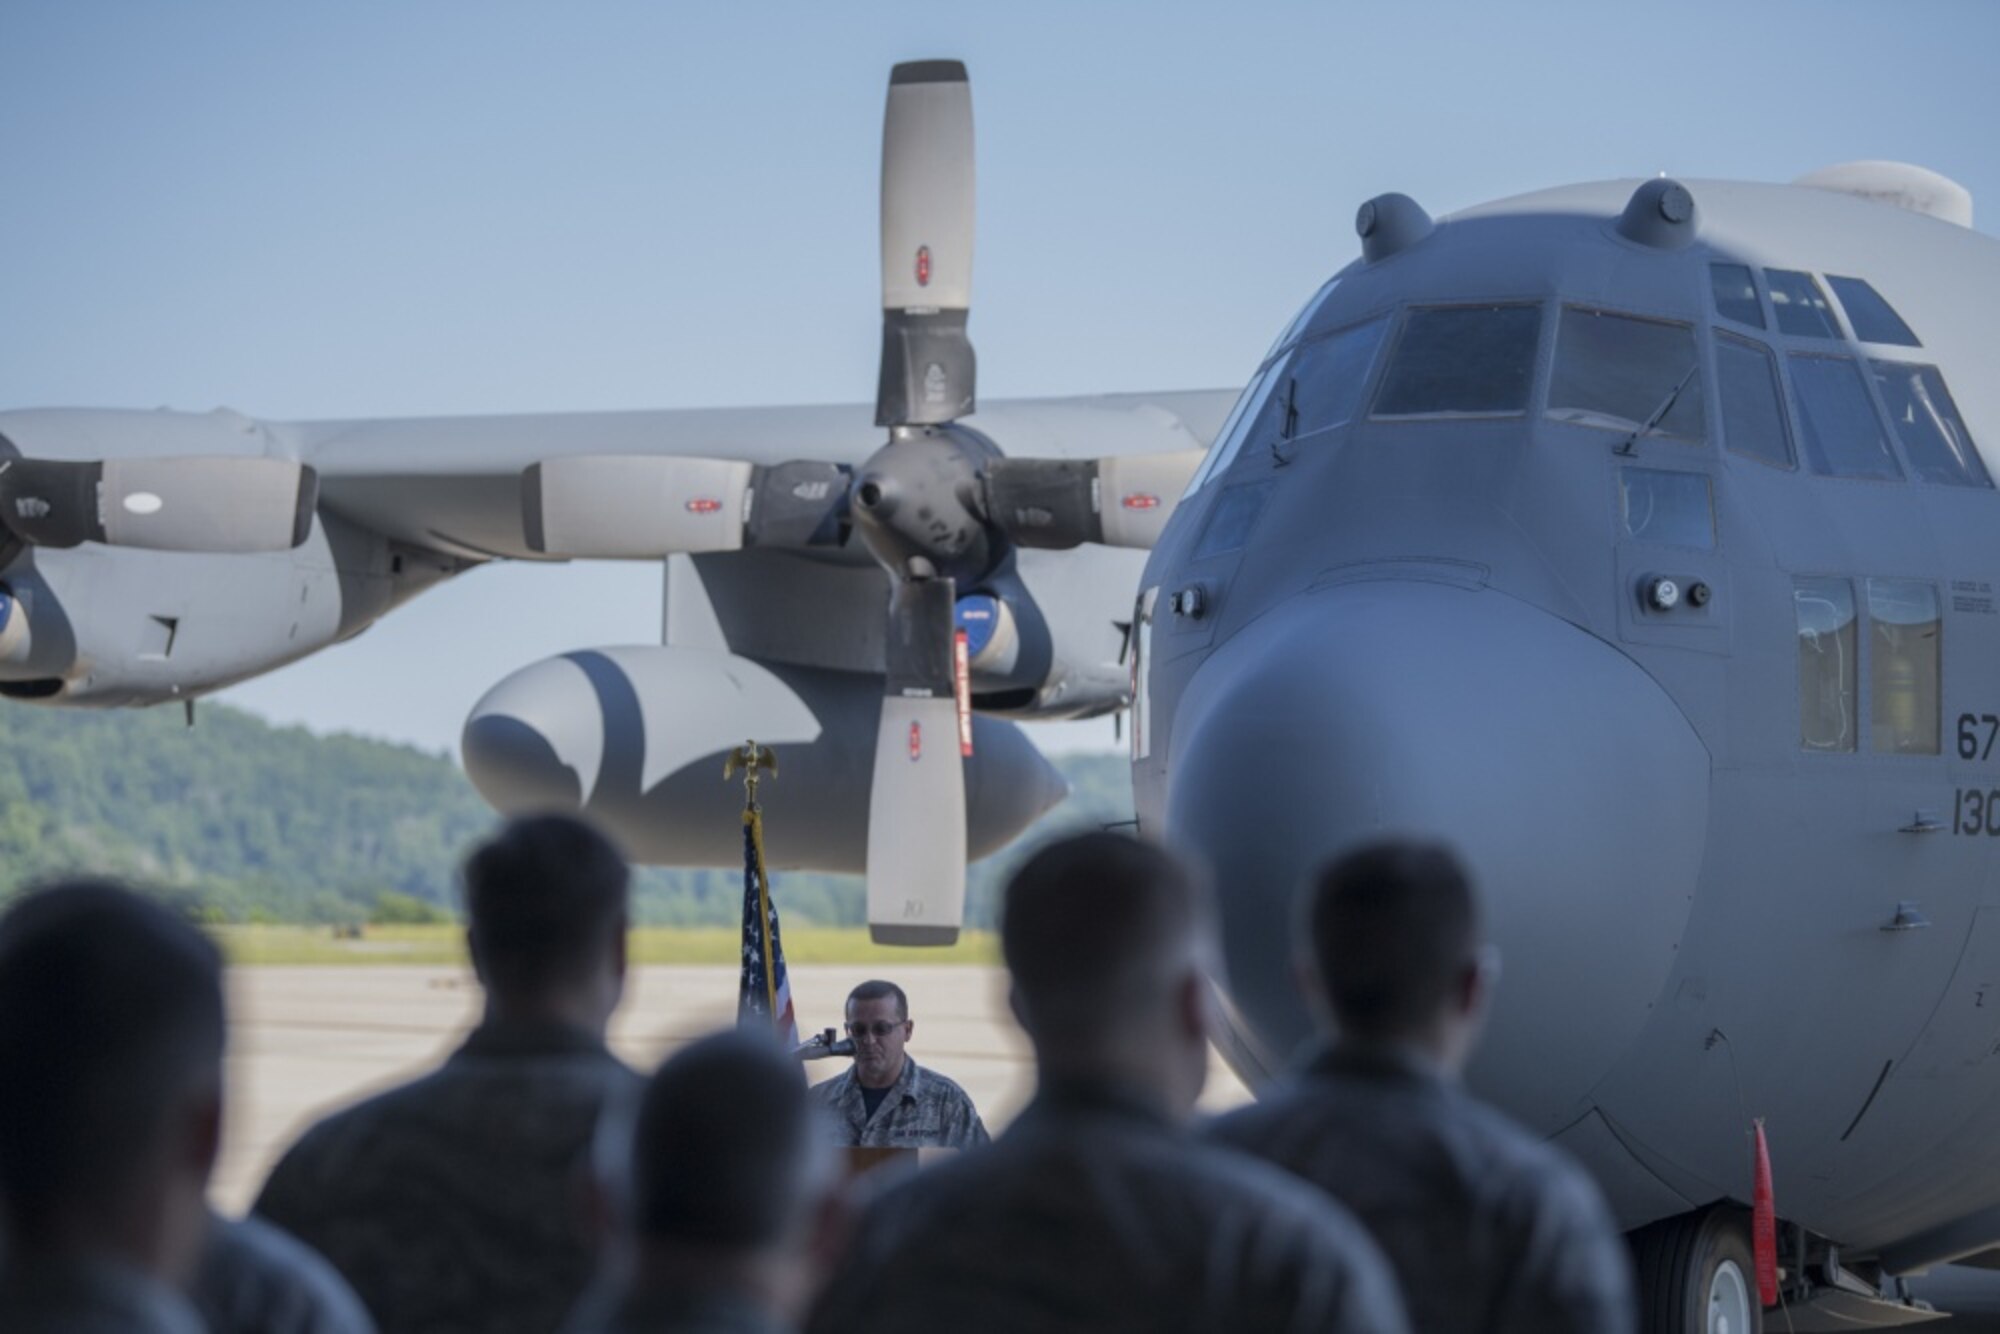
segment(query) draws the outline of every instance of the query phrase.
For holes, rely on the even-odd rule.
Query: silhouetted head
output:
[[[0,918],[0,1191],[16,1247],[65,1253],[108,1252],[163,1276],[175,1276],[191,1262],[205,1227],[203,1195],[218,1145],[225,1022],[218,951],[199,931],[163,908],[110,883],[75,880],[31,892]]]
[[[631,1136],[629,1221],[642,1284],[734,1286],[783,1313],[795,1313],[811,1294],[818,1228],[836,1183],[834,1156],[812,1114],[799,1064],[762,1034],[732,1029],[695,1042],[668,1059],[651,1079],[641,1099]]]
[[[1412,1043],[1424,1047],[1454,1070],[1469,1055],[1492,969],[1490,952],[1484,948],[1477,899],[1460,861],[1448,848],[1434,842],[1380,841],[1352,851],[1323,867],[1312,884],[1306,910],[1307,974],[1340,1034],[1357,1040]]]
[[[1033,1042],[1044,1079],[1123,1082],[1181,1116],[1190,1111],[1205,1079],[1209,1014],[1204,967],[1212,960],[1213,916],[1204,886],[1179,859],[1156,845],[1109,833],[1090,833],[1050,843],[1027,861],[1008,884],[1001,910],[1001,942],[1011,979],[1014,1011]]]
[[[845,1031],[855,1047],[854,1070],[857,1081],[867,1088],[888,1088],[900,1078],[905,1064],[905,1047],[914,1030],[906,994],[900,986],[887,980],[868,980],[852,989],[845,1005]]]
[[[601,1030],[622,993],[630,873],[625,859],[606,838],[585,822],[567,815],[550,814],[513,819],[468,858],[463,872],[470,950],[478,973],[489,994],[489,1015],[564,1019]]]

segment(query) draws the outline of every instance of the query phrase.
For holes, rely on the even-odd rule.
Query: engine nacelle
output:
[[[92,706],[142,705],[196,697],[289,662],[356,633],[392,606],[459,569],[459,562],[403,547],[332,516],[320,515],[298,548],[273,552],[191,553],[118,548],[90,542],[68,549],[21,549],[0,574],[0,696],[53,703]]]
[[[722,778],[724,754],[751,738],[776,750],[781,778],[763,789],[767,854],[773,867],[859,873],[865,866],[873,753],[882,695],[878,676],[763,662],[719,650],[672,646],[636,646],[577,651],[533,664],[499,682],[479,701],[465,725],[462,743],[465,770],[488,801],[507,814],[555,810],[584,813],[606,830],[636,862],[665,865],[724,866],[740,862],[742,791]],[[1067,784],[1014,723],[974,717],[974,753],[966,762],[968,858],[983,856],[1005,845],[1067,793]]]

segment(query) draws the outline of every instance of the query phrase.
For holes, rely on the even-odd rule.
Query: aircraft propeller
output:
[[[922,61],[893,68],[885,111],[881,195],[882,346],[875,420],[890,436],[860,467],[803,461],[767,466],[736,460],[679,456],[567,456],[532,464],[523,475],[524,535],[536,552],[578,558],[645,558],[761,547],[839,546],[856,533],[890,578],[884,703],[877,734],[867,849],[868,919],[877,942],[945,945],[956,939],[965,895],[965,787],[954,670],[957,589],[994,578],[1016,547],[1067,548],[1086,542],[1150,548],[1201,458],[1201,451],[1085,459],[1005,458],[994,442],[960,421],[975,410],[976,359],[967,335],[974,217],[973,135],[969,81],[960,61]]]
[[[957,938],[963,903],[965,863],[964,775],[954,674],[956,583],[990,572],[1000,545],[978,506],[978,469],[999,451],[976,432],[952,424],[975,409],[976,360],[965,330],[969,312],[974,209],[972,104],[965,67],[955,60],[900,64],[892,71],[885,112],[881,185],[881,263],[883,331],[876,420],[891,438],[862,466],[850,491],[850,511],[862,539],[893,580],[888,610],[885,694],[876,740],[866,858],[868,917],[876,941],[901,944],[949,943]]]

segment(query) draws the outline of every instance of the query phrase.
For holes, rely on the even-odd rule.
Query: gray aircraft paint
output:
[[[1266,451],[1246,449],[1182,501],[1148,566],[1143,755],[1134,768],[1142,826],[1203,853],[1224,882],[1233,1059],[1254,1077],[1285,1059],[1307,1027],[1286,980],[1290,893],[1315,863],[1360,839],[1401,830],[1455,841],[1485,885],[1507,970],[1473,1084],[1590,1163],[1627,1226],[1750,1192],[1749,1117],[1767,1119],[1781,1215],[1863,1252],[1971,1216],[2000,1200],[2000,1010],[2000,840],[1951,833],[1956,791],[1994,787],[1993,761],[1959,759],[1952,730],[1957,716],[2000,713],[1992,681],[2000,634],[1989,589],[2000,569],[2000,496],[1990,489],[1841,479],[1767,465],[1722,448],[1708,269],[1711,260],[1865,278],[1919,334],[1922,349],[1866,347],[1863,355],[1939,366],[1987,459],[2000,433],[2000,385],[1986,365],[2000,290],[2000,246],[1960,226],[1827,190],[1691,181],[1693,244],[1664,250],[1620,236],[1616,223],[1639,181],[1572,186],[1475,208],[1345,271],[1304,323],[1307,337],[1413,303],[1528,300],[1544,306],[1530,415],[1478,420],[1361,420]],[[1943,605],[1941,754],[1804,753],[1793,577],[1818,575],[1921,580]],[[1698,332],[1706,442],[1649,436],[1616,453],[1627,434],[1541,418],[1562,302],[1687,322]],[[1629,537],[1620,521],[1619,475],[1628,466],[1704,477],[1713,496],[1713,546],[1670,546]],[[1658,575],[1713,590],[1706,605],[1649,610],[1641,591]],[[1232,504],[1243,541],[1202,544],[1205,531]],[[1887,931],[1905,900],[1919,900],[1928,929]],[[1871,704],[1864,672],[1856,714],[1867,728]],[[1803,345],[1766,330],[1781,355]]]
[[[720,781],[723,755],[751,731],[780,754],[780,778],[762,793],[770,817],[765,842],[774,868],[860,872],[864,866],[871,772],[882,696],[880,677],[778,664],[764,665],[715,649],[680,646],[636,646],[581,651],[532,665],[502,681],[478,703],[467,723],[462,747],[468,772],[490,802],[505,812],[577,808],[600,822],[636,860],[656,865],[727,866],[741,859],[740,791]],[[973,721],[975,753],[966,763],[966,846],[974,859],[996,850],[1067,794],[1067,786],[1016,725],[980,716]],[[934,740],[957,751],[955,729],[947,727]]]
[[[320,475],[318,515],[301,546],[289,551],[227,554],[143,551],[94,545],[27,553],[7,569],[22,625],[0,628],[0,683],[28,684],[45,703],[142,704],[195,697],[287,663],[355,633],[423,588],[493,557],[536,558],[523,532],[522,473],[531,463],[569,457],[695,454],[773,465],[794,457],[858,463],[880,437],[863,405],[321,423],[264,422],[224,410],[201,414],[87,409],[29,409],[0,412],[0,435],[30,458],[61,459],[233,456],[306,462]],[[993,402],[973,421],[1015,453],[1106,455],[1181,450],[1210,438],[1232,395],[1215,392]],[[749,640],[789,644],[787,661],[880,671],[881,574],[859,550],[830,548],[814,562],[852,570],[847,596],[874,599],[868,617],[819,616],[812,605],[787,607],[755,580],[722,594],[733,629]],[[1098,628],[1123,616],[1130,559],[1110,560],[1108,583],[1087,570],[1081,596]],[[1123,678],[1102,631],[1087,638],[1104,657],[1084,670],[1098,684]],[[813,656],[813,639],[859,639],[852,652]],[[1093,687],[1085,711],[1117,707],[1121,694]],[[1078,691],[1071,688],[1051,716],[1074,716]],[[766,560],[775,553],[755,552],[731,559]]]
[[[1302,315],[1294,340],[1419,301],[1567,301],[1689,322],[1698,335],[1708,442],[1635,439],[1552,420],[1359,422],[1217,467],[1175,511],[1140,588],[1137,790],[1143,822],[1206,853],[1227,883],[1232,1057],[1252,1075],[1281,1059],[1304,1027],[1285,987],[1286,894],[1308,865],[1351,840],[1393,827],[1454,837],[1487,880],[1510,969],[1475,1082],[1591,1163],[1628,1225],[1748,1191],[1745,1118],[1768,1119],[1783,1215],[1852,1246],[1918,1263],[1975,1237],[2000,1195],[2000,1066],[1986,1017],[2000,960],[1993,841],[1948,833],[1964,791],[1992,792],[1991,760],[1936,756],[1801,753],[1793,577],[1890,577],[1931,583],[1943,599],[1943,719],[2000,712],[1984,683],[2000,645],[1993,607],[1995,493],[1776,470],[1719,449],[1708,260],[1865,278],[1924,340],[1906,359],[1940,367],[1977,441],[2000,431],[2000,386],[1984,366],[2000,279],[1993,241],[1955,225],[1828,190],[1690,181],[1691,210],[1659,227],[1627,181],[1570,187],[1481,207],[1435,224],[1385,196],[1355,264]],[[0,632],[0,681],[55,688],[51,703],[145,703],[190,697],[334,643],[434,581],[492,557],[536,558],[523,524],[523,472],[535,463],[602,455],[860,463],[881,442],[866,406],[291,424],[216,415],[59,410],[0,413],[0,433],[31,457],[76,460],[231,455],[308,463],[321,478],[317,516],[296,550],[226,555],[84,547],[21,554],[7,572],[21,605]],[[509,803],[586,802],[642,859],[728,865],[737,851],[734,799],[712,772],[719,719],[683,734],[671,700],[734,701],[793,732],[782,786],[799,804],[773,827],[776,864],[858,869],[880,699],[882,574],[856,546],[817,553],[752,551],[672,558],[667,621],[704,642],[582,652],[504,681],[468,725],[467,764]],[[1040,681],[1006,713],[1077,716],[1122,704],[1134,554],[1019,550],[1008,571],[1034,599],[1021,651],[1046,657]],[[1235,395],[1166,394],[987,404],[965,421],[1014,457],[1102,458],[1198,448],[1214,437]],[[966,781],[969,852],[1001,842],[1061,792],[1017,728],[982,716]],[[1626,535],[1618,523],[1618,471],[1628,465],[1704,478],[1713,498],[1714,544],[1672,548]],[[1951,191],[1862,171],[1818,182],[1955,209]],[[1648,611],[1636,591],[1659,575],[1714,590],[1705,605]],[[1545,319],[1534,374],[1538,402],[1553,358],[1553,317]],[[1927,928],[1889,932],[1905,902],[1915,899]],[[1235,537],[1203,544],[1227,508]]]

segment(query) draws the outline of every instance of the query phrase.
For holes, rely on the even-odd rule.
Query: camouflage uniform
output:
[[[1627,1250],[1594,1183],[1567,1157],[1466,1093],[1413,1050],[1349,1045],[1321,1054],[1292,1087],[1218,1119],[1208,1137],[1258,1154],[1330,1192],[1366,1224],[1399,1272],[1414,1331],[1473,1334],[1621,1334],[1636,1327]]]
[[[135,1268],[107,1261],[46,1262],[37,1257],[8,1269],[0,1278],[0,1329],[9,1334],[204,1334],[201,1319],[179,1294]]]
[[[356,1294],[324,1258],[271,1224],[255,1217],[231,1220],[212,1215],[209,1235],[189,1294],[213,1334],[374,1334],[374,1325]]]
[[[469,1331],[544,1333],[558,1327],[592,1278],[596,1257],[580,1216],[578,1184],[600,1111],[613,1098],[638,1097],[640,1078],[609,1053],[599,1035],[571,1029],[492,1025],[480,1027],[436,1072],[333,1115],[313,1127],[278,1163],[254,1209],[324,1254],[358,1291],[383,1333]]]
[[[826,1110],[842,1145],[866,1147],[931,1147],[970,1148],[989,1143],[988,1134],[970,1098],[954,1081],[924,1068],[905,1055],[903,1071],[871,1117],[852,1069],[812,1087],[809,1095],[816,1106]]]
[[[1221,1334],[1239,1331],[1313,1331],[1317,1334],[1402,1334],[1406,1329],[1392,1273],[1358,1224],[1319,1193],[1253,1159],[1195,1142],[1141,1102],[1110,1088],[1048,1087],[993,1146],[914,1173],[882,1192],[865,1210],[854,1243],[807,1327],[815,1334],[981,1334],[1002,1331]]]

